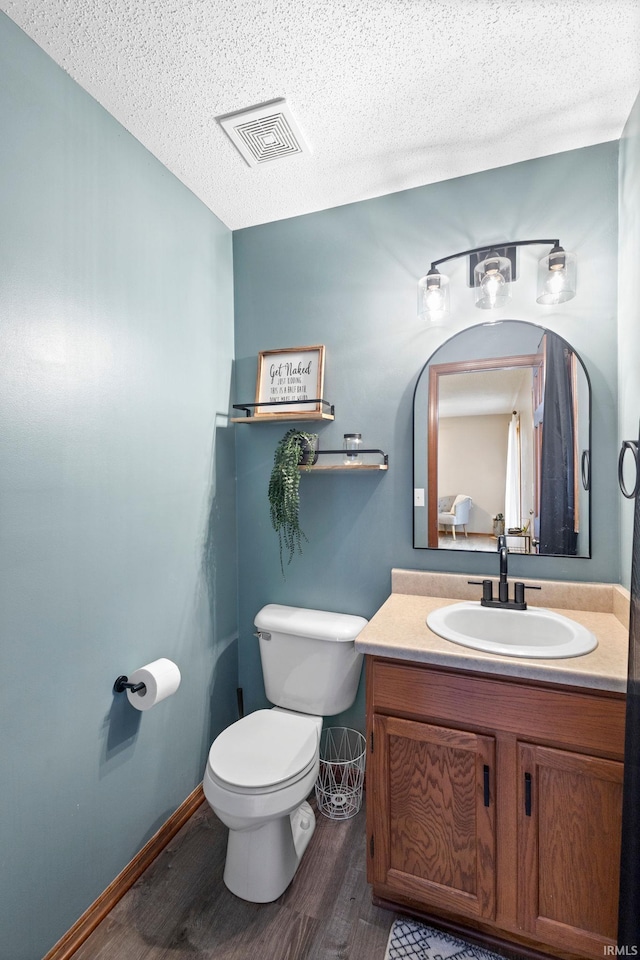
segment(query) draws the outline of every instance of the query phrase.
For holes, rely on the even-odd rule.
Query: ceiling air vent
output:
[[[284,99],[276,99],[263,104],[225,115],[216,118],[243,157],[250,166],[255,167],[280,158],[309,153],[309,147],[305,144],[300,130],[289,108]]]

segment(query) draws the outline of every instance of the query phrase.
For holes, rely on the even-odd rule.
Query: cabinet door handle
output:
[[[489,808],[490,804],[490,770],[489,766],[485,764],[483,773],[484,779],[484,806]]]
[[[525,815],[529,817],[531,816],[532,808],[532,778],[530,773],[525,773]]]

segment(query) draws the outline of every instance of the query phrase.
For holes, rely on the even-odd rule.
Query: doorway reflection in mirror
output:
[[[495,525],[497,516],[503,520],[509,551],[516,553],[589,557],[589,492],[581,481],[580,460],[590,445],[590,386],[582,361],[562,336],[528,322],[511,320],[469,328],[447,341],[432,355],[419,376],[414,397],[414,485],[426,487],[425,506],[414,508],[414,547],[495,552],[497,548]],[[446,517],[456,497],[469,505],[464,522]]]

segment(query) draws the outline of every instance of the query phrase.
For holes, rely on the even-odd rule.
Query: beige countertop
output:
[[[446,640],[433,633],[426,625],[426,616],[437,608],[460,600],[479,599],[479,587],[468,587],[467,581],[478,577],[395,570],[391,573],[393,592],[356,639],[356,649],[362,653],[473,671],[618,692],[626,692],[628,644],[628,593],[618,585],[562,583],[547,581],[526,581],[543,587],[537,598],[537,605],[544,606],[580,623],[593,632],[598,640],[597,649],[580,657],[549,660],[499,656],[474,650]],[[570,608],[567,603],[575,603],[577,609]]]

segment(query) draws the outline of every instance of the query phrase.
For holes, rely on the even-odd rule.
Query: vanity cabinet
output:
[[[377,902],[397,905],[455,928],[468,927],[490,938],[513,942],[558,957],[601,958],[615,942],[621,829],[624,734],[624,695],[446,669],[367,655],[367,715],[369,746],[367,783],[368,876]]]

